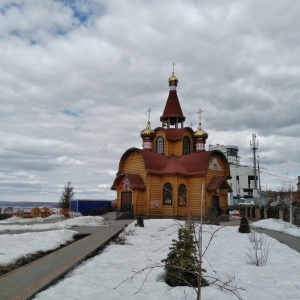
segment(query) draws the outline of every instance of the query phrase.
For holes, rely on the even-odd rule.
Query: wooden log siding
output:
[[[122,169],[124,169],[120,171],[124,173],[139,174],[143,179],[145,183],[147,176],[147,175],[146,171],[144,167],[144,160],[142,156],[139,152],[133,151],[135,152],[130,153],[128,157],[127,157],[125,161]]]
[[[150,215],[154,215],[161,214],[162,200],[162,185],[163,187],[162,181],[162,177],[160,176],[151,175],[150,178],[151,185],[149,187],[149,194],[148,203],[149,211]],[[152,207],[151,202],[152,201],[159,201],[159,208]]]
[[[134,214],[137,215],[146,215],[146,191],[135,190],[134,192],[135,196],[134,210]]]
[[[173,154],[178,157],[180,156],[182,151],[181,151],[180,147],[181,149],[181,141],[171,142],[173,141],[167,141],[168,147],[168,151],[167,156],[171,156]]]
[[[204,181],[204,177],[192,177],[188,179],[187,192],[187,196],[188,200],[187,205],[188,211],[191,216],[199,216],[200,212],[200,208],[202,192],[202,185]],[[203,193],[204,198],[203,200],[205,204],[205,199],[206,193]]]

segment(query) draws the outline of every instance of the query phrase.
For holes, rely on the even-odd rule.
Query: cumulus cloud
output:
[[[115,192],[109,190],[117,171],[119,160],[124,151],[131,147],[141,147],[140,131],[145,128],[147,120],[147,108],[152,107],[151,122],[153,128],[161,125],[159,119],[163,111],[168,94],[168,78],[172,73],[171,63],[176,62],[175,73],[179,79],[178,94],[186,121],[184,125],[197,127],[198,120],[196,110],[203,108],[203,127],[209,134],[208,144],[237,145],[242,163],[252,165],[250,143],[252,133],[257,133],[259,141],[258,155],[266,158],[260,162],[266,171],[261,177],[262,185],[275,189],[280,187],[279,176],[300,174],[299,165],[299,100],[300,64],[299,49],[300,3],[292,0],[282,2],[250,0],[214,1],[158,1],[60,0],[2,0],[0,6],[0,86],[1,90],[0,101],[0,188],[1,200],[46,200],[58,201],[64,185],[70,180],[74,186],[76,198],[91,198],[114,199]]]

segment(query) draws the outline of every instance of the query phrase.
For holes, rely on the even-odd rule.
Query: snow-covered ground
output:
[[[25,219],[18,217],[14,217],[1,221],[0,222],[0,232],[15,231],[29,231],[48,230],[52,230],[67,229],[71,228],[75,226],[105,226],[104,222],[104,218],[100,216],[94,216],[81,217],[66,219],[62,216],[58,215],[53,215],[47,218],[33,218]],[[55,221],[57,222],[52,222],[48,223],[50,221]],[[62,220],[58,222],[57,220]]]
[[[0,232],[21,231],[27,231],[26,233],[16,234],[0,234],[0,266],[3,266],[14,263],[19,259],[25,257],[30,254],[36,253],[42,251],[44,252],[58,248],[62,245],[73,240],[74,235],[78,234],[77,232],[69,229],[75,226],[103,226],[104,222],[103,218],[99,216],[95,217],[80,217],[72,219],[66,219],[62,216],[57,215],[53,215],[47,218],[37,218],[25,219],[18,217],[14,217],[1,221],[0,222]],[[38,231],[43,229],[43,232],[31,232],[34,231]],[[57,221],[53,223],[50,221]]]
[[[90,299],[121,300],[140,299],[146,300],[181,299],[195,299],[196,295],[194,289],[187,287],[178,287],[172,288],[163,282],[164,271],[162,267],[158,266],[149,273],[150,269],[140,272],[143,269],[153,265],[159,265],[162,259],[166,258],[172,239],[177,239],[178,222],[168,219],[164,220],[144,220],[145,228],[135,227],[133,223],[126,228],[126,245],[111,244],[96,256],[84,262],[59,282],[36,296],[37,300],[58,299],[64,300],[71,299]],[[232,280],[232,285],[236,286],[242,299],[251,300],[270,299],[274,300],[291,299],[296,300],[300,299],[300,254],[287,246],[263,234],[266,243],[272,246],[266,266],[260,267],[249,264],[247,256],[252,250],[251,242],[248,234],[240,234],[236,226],[222,227],[205,225],[203,236],[203,249],[208,244],[211,234],[218,229],[203,259],[203,266],[206,270],[205,276],[213,276],[225,281]],[[18,240],[10,244],[11,249],[16,248],[25,256],[26,235],[34,234],[33,239],[42,241],[36,245],[52,243],[45,232],[38,233],[32,232],[24,234],[18,234]],[[210,300],[220,299],[224,300],[237,299],[232,293],[220,290],[217,286],[211,285],[202,289],[202,300]],[[0,236],[4,240],[0,241],[0,254],[2,265],[6,256],[2,249],[13,235],[6,234]],[[73,232],[64,228],[55,232],[59,232],[58,236],[54,238],[58,242],[68,238]],[[274,220],[266,220],[253,223],[259,227],[267,228]],[[73,219],[73,227],[77,219],[81,227],[84,217]],[[53,224],[42,224],[48,226],[51,231]],[[281,224],[281,232],[286,224]],[[0,224],[0,230],[6,226]],[[30,226],[28,225],[13,225],[17,226]]]
[[[59,248],[63,244],[73,241],[74,236],[78,232],[70,230],[63,229],[59,230],[47,231],[42,233],[38,232],[31,232],[19,234],[6,234],[0,235],[0,266],[4,266],[15,263],[19,259],[23,258],[27,256],[41,251],[45,252],[51,250]]]
[[[265,219],[267,220],[262,220],[252,223],[252,226],[254,226],[258,228],[262,228],[276,231],[283,232],[283,233],[297,237],[300,237],[300,231],[299,227],[296,226],[279,219]]]

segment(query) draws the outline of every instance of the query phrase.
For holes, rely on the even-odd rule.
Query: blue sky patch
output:
[[[60,1],[73,10],[74,17],[78,19],[81,23],[86,23],[92,15],[100,15],[104,13],[104,6],[99,4],[94,1],[80,0],[60,0]]]
[[[78,117],[78,114],[68,109],[64,109],[63,113],[69,116],[76,117]]]
[[[13,7],[18,7],[20,6],[16,3],[12,3],[10,4],[5,5],[1,7],[0,8],[0,12],[4,15],[5,15],[7,11],[11,9]]]

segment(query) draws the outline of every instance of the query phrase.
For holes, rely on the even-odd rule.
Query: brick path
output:
[[[87,258],[96,252],[100,248],[105,245],[108,241],[121,232],[124,228],[124,222],[116,223],[109,226],[100,226],[98,231],[78,241],[60,249],[50,254],[31,263],[4,275],[0,277],[0,300],[21,300],[32,299],[34,295],[49,287],[55,282],[61,278]]]

